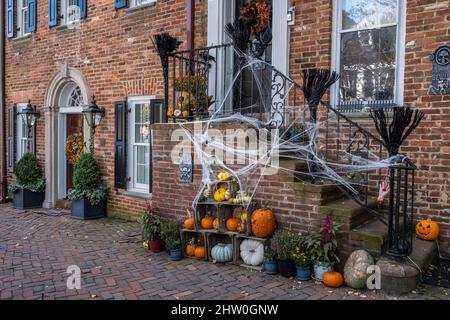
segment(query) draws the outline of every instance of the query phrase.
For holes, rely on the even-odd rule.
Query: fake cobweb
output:
[[[298,96],[301,92],[294,92],[294,81],[285,81],[284,94],[277,96],[284,106],[284,111],[282,117],[275,115],[273,91],[277,88],[272,66],[268,63],[235,50],[235,55],[243,62],[227,87],[220,103],[213,105],[209,119],[178,123],[193,147],[195,154],[194,158],[201,166],[201,185],[192,203],[192,209],[196,212],[196,206],[204,191],[219,183],[218,174],[223,171],[229,172],[239,186],[239,190],[243,191],[254,200],[259,186],[268,176],[282,174],[291,176],[298,181],[310,181],[322,185],[338,185],[357,198],[360,187],[365,188],[367,181],[355,178],[367,176],[371,172],[378,172],[380,177],[385,177],[387,170],[394,161],[399,162],[399,157],[390,157],[385,153],[378,152],[380,148],[368,145],[366,137],[359,137],[352,128],[343,126],[335,113],[326,111],[324,105],[319,105],[317,122],[312,122],[308,105],[305,101],[295,102],[294,95]],[[253,86],[258,89],[253,94],[255,104],[237,108],[235,104],[231,103],[234,108],[229,107],[235,93],[241,87],[240,78],[244,73],[252,75]],[[247,128],[245,143],[237,143],[235,139],[227,139],[225,130],[220,130],[234,123],[240,128]],[[304,171],[283,165],[285,159],[304,165]],[[265,79],[261,75],[261,68],[272,70],[267,77],[271,84],[268,88]],[[261,110],[256,118],[252,110]],[[373,122],[369,127],[364,129],[373,131]],[[261,118],[261,113],[266,116]],[[230,163],[229,159],[235,160]]]

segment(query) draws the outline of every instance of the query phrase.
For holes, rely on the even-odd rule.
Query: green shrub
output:
[[[73,185],[73,189],[69,192],[68,197],[71,200],[79,199],[84,197],[88,199],[93,206],[99,204],[106,199],[107,189],[102,180],[101,174],[96,161],[92,153],[84,153],[76,161],[74,165]]]
[[[16,177],[16,183],[9,185],[9,192],[14,192],[19,189],[28,189],[34,192],[41,192],[45,191],[45,179],[44,181],[42,170],[35,155],[31,153],[25,153],[22,157],[18,162],[15,169],[14,173]]]

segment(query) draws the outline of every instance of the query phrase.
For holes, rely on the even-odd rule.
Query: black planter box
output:
[[[27,189],[19,189],[14,192],[13,199],[13,207],[17,209],[25,209],[42,208],[42,205],[44,200],[44,196],[43,192],[34,192]]]
[[[80,198],[82,199],[73,200],[71,207],[71,217],[76,219],[85,220],[96,219],[105,217],[105,201],[97,205],[92,205],[87,198]]]

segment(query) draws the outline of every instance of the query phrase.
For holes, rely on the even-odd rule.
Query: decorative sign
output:
[[[192,155],[189,153],[183,153],[180,155],[179,170],[180,182],[183,183],[192,183],[193,181],[193,174]]]
[[[450,94],[450,45],[443,45],[436,49],[436,51],[431,54],[430,59],[432,63],[432,82],[429,91],[429,95],[439,95]]]

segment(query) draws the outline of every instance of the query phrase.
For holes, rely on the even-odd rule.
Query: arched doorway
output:
[[[44,206],[50,208],[54,207],[58,199],[63,199],[67,196],[67,192],[72,186],[73,164],[67,161],[65,149],[66,140],[69,135],[77,133],[82,133],[86,143],[89,135],[89,129],[83,118],[82,111],[84,106],[88,105],[89,98],[91,94],[85,78],[78,69],[68,67],[64,64],[60,71],[54,77],[50,83],[47,92],[45,102],[45,152],[46,160],[45,164],[46,186],[46,190]]]

